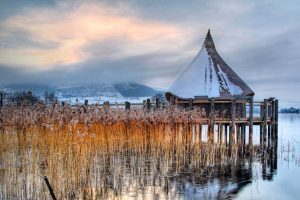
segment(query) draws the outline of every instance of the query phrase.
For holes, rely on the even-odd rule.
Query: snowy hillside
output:
[[[84,103],[84,100],[88,100],[89,104],[96,103],[102,103],[105,101],[109,101],[112,103],[118,102],[119,103],[127,101],[134,103],[139,103],[146,99],[146,98],[150,98],[159,92],[145,85],[140,84],[131,82],[131,83],[106,84],[102,84],[81,86],[53,86],[25,84],[18,84],[8,85],[2,88],[4,91],[8,92],[27,91],[31,91],[42,98],[46,91],[50,92],[54,92],[59,101],[64,101],[73,104],[80,103]]]

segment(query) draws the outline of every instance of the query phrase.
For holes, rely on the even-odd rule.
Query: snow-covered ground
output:
[[[88,100],[88,103],[91,104],[97,104],[95,103],[101,104],[106,101],[108,101],[112,104],[117,103],[125,103],[125,101],[127,101],[131,103],[141,103],[148,98],[152,98],[150,97],[124,97],[120,95],[109,96],[103,95],[105,96],[93,96],[75,97],[71,97],[67,98],[59,97],[58,99],[59,101],[63,101],[67,103],[72,105],[79,104],[84,104],[85,100]]]

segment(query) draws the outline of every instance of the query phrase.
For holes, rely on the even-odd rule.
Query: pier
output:
[[[144,100],[143,103],[132,103],[128,102],[115,104],[108,101],[97,105],[99,106],[124,109],[129,111],[133,108],[142,108],[146,112],[154,112],[159,109],[170,109],[179,108],[191,111],[195,109],[200,110],[205,110],[206,115],[201,118],[201,124],[189,124],[193,126],[193,132],[199,134],[201,138],[207,135],[206,141],[211,142],[225,143],[229,145],[239,143],[252,145],[253,139],[253,126],[259,126],[260,130],[260,144],[270,145],[274,141],[278,140],[278,99],[272,98],[265,99],[262,101],[253,101],[253,97],[248,98],[238,97],[229,99],[197,97],[193,99],[179,100],[175,98],[171,99],[170,103],[163,103],[157,98],[152,100],[148,99]],[[88,100],[85,101],[85,106],[88,106]]]

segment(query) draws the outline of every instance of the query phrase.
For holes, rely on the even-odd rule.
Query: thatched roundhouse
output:
[[[167,100],[173,104],[181,106],[200,106],[210,110],[212,100],[215,104],[216,102],[214,110],[222,111],[231,109],[229,102],[236,100],[237,114],[243,116],[245,112],[245,103],[254,96],[254,92],[225,62],[218,53],[209,30],[201,49],[194,59],[178,77],[171,86],[165,95]]]

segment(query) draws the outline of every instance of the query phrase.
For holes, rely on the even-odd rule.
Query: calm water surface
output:
[[[168,179],[172,186],[167,194],[161,190],[155,191],[154,187],[147,188],[142,192],[134,196],[124,195],[125,199],[201,199],[278,199],[282,200],[287,199],[300,199],[300,188],[299,184],[300,178],[300,115],[292,114],[280,114],[279,117],[277,159],[273,160],[268,157],[260,159],[254,158],[249,166],[249,157],[240,160],[241,165],[232,165],[228,175],[224,174],[206,179],[198,178],[198,174],[182,174],[179,177],[172,175],[174,177]],[[255,125],[253,143],[259,145],[259,127]]]
[[[273,175],[272,180],[265,180],[260,176],[253,178],[251,183],[250,183],[245,187],[236,195],[236,199],[300,199],[300,188],[299,184],[300,174],[300,165],[299,161],[300,155],[300,115],[292,114],[279,114],[279,130],[278,135],[279,139],[278,144],[278,152],[277,171]]]

